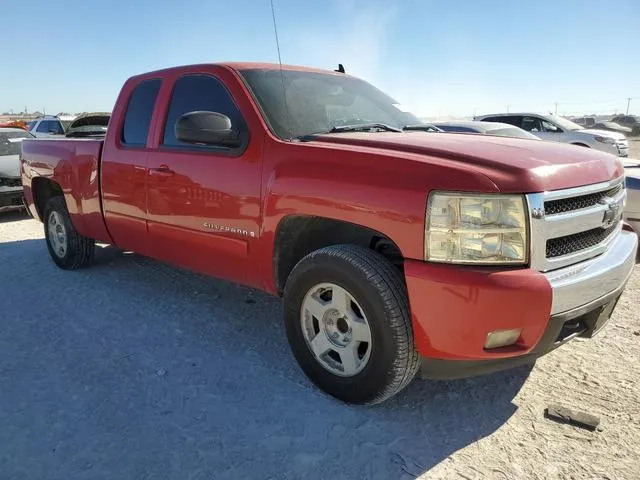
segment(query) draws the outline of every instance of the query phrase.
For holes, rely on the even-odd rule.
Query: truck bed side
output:
[[[100,177],[99,172],[103,141],[94,139],[36,139],[22,142],[21,163],[25,201],[32,215],[43,220],[46,203],[53,194],[62,192],[74,226],[81,235],[107,243],[113,243],[104,222],[99,187]]]

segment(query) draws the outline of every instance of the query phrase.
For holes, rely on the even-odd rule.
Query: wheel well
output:
[[[572,143],[572,145],[579,146],[583,147],[590,148],[589,146],[583,143],[576,142],[578,143]]]
[[[354,224],[337,220],[319,217],[297,216],[289,216],[282,220],[278,226],[275,238],[274,255],[274,274],[278,293],[282,294],[287,279],[296,264],[304,257],[314,251],[331,245],[344,244],[351,244],[374,250],[390,260],[399,270],[403,270],[403,258],[399,247],[388,237],[374,230]]]
[[[61,187],[55,182],[46,178],[39,177],[32,180],[32,188],[35,205],[41,220],[44,220],[44,212],[47,204],[50,199],[56,196],[62,196],[63,194]]]

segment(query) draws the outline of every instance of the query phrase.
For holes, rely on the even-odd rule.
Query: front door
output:
[[[545,119],[535,116],[523,116],[521,128],[532,133],[543,140],[558,142],[565,142],[565,135],[563,130],[557,125]]]
[[[246,123],[232,96],[222,82],[211,73],[183,75],[176,80],[171,92],[162,130],[158,136],[158,148],[148,158],[147,196],[148,202],[148,226],[151,245],[155,257],[183,267],[237,282],[246,283],[249,266],[249,252],[259,234],[260,194],[260,159],[261,139],[250,137]],[[231,119],[232,127],[241,131],[248,140],[241,148],[216,147],[183,143],[175,136],[175,125],[182,115],[195,111],[208,111],[222,113]]]

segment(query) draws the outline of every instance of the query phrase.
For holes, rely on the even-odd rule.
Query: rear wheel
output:
[[[60,268],[67,269],[75,269],[83,267],[90,263],[93,258],[95,249],[95,241],[79,234],[73,226],[63,197],[53,197],[46,205],[44,219],[44,228],[46,241],[49,253],[52,259]]]
[[[419,358],[414,343],[406,290],[401,274],[388,260],[373,251],[350,245],[340,245],[324,248],[310,254],[298,263],[287,280],[284,296],[286,331],[293,353],[304,372],[317,386],[334,397],[349,403],[372,404],[381,402],[400,392],[413,378],[418,370]]]

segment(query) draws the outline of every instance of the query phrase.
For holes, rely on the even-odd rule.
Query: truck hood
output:
[[[20,178],[20,166],[19,155],[5,155],[0,157],[0,177],[7,178]]]
[[[597,136],[609,137],[613,138],[617,140],[622,140],[627,139],[623,133],[606,130],[594,129],[580,129],[582,130],[577,130],[573,131],[583,134],[587,134],[592,137]]]
[[[462,135],[442,133],[408,132],[404,133],[384,132],[376,133],[356,132],[320,135],[314,137],[315,141],[326,143],[347,145],[374,153],[384,152],[428,164],[442,164],[445,160],[464,164],[468,168],[485,175],[495,184],[497,190],[507,193],[530,193],[569,188],[608,181],[624,174],[623,166],[615,156],[592,149],[565,144],[524,139],[478,135]]]

